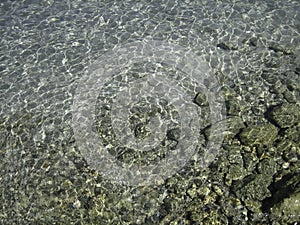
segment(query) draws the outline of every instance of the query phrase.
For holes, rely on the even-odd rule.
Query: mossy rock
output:
[[[278,133],[278,130],[274,125],[270,124],[264,124],[262,125],[250,126],[243,129],[242,130],[239,135],[241,141],[244,145],[251,146],[264,146],[262,145],[268,146],[272,144],[276,138]]]
[[[295,125],[299,125],[300,123],[300,108],[298,105],[294,104],[282,104],[284,105],[277,106],[270,109],[267,115],[271,122],[275,123],[277,125],[282,128],[286,128],[291,127]]]
[[[235,165],[230,165],[228,173],[226,176],[226,179],[232,180],[236,180],[243,179],[247,174],[248,176],[248,171],[242,166],[237,164],[233,164]]]
[[[281,202],[273,207],[271,211],[271,216],[270,216],[272,220],[277,221],[281,224],[298,224],[296,223],[300,221],[300,192],[295,194],[294,194],[287,198],[286,198]]]
[[[191,220],[191,224],[204,224],[217,225],[228,224],[228,220],[225,215],[222,215],[218,209],[217,205],[213,204],[209,204],[202,207],[198,207],[194,209],[188,209],[190,210],[188,214],[189,214],[189,219]]]
[[[276,162],[274,158],[270,157],[271,158],[266,158],[259,162],[257,166],[257,169],[259,173],[269,176],[273,176],[277,171],[277,166]]]
[[[290,140],[294,142],[295,144],[299,145],[300,143],[299,144],[300,136],[300,124],[299,126],[295,126],[287,128],[284,132],[285,137]]]
[[[265,211],[270,211],[274,206],[283,201],[284,198],[287,198],[292,195],[296,193],[300,192],[300,173],[298,172],[293,172],[295,173],[288,174],[284,176],[278,181],[270,185],[269,189],[272,190],[272,195],[271,197],[264,200],[264,205],[263,207]]]
[[[271,193],[268,187],[272,181],[272,177],[262,174],[258,174],[254,175],[250,175],[246,177],[241,181],[237,181],[236,183],[232,185],[232,191],[235,192],[236,196],[239,198],[243,200],[248,200],[249,202],[254,201],[261,201],[265,199],[266,198],[271,196]]]

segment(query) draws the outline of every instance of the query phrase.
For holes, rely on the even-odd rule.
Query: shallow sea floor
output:
[[[94,224],[99,225],[116,224],[245,224],[297,224],[300,220],[300,1],[254,1],[178,1],[110,1],[78,0],[72,1],[36,0],[8,1],[0,2],[0,224]]]

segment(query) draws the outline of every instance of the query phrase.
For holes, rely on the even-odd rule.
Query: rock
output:
[[[288,151],[285,151],[282,156],[282,157],[285,161],[290,162],[296,163],[298,160],[297,151],[298,149],[294,147],[290,147],[292,148]]]
[[[217,205],[213,203],[207,204],[203,206],[201,202],[197,202],[198,204],[192,203],[188,209],[188,212],[190,220],[190,224],[213,224],[215,225],[228,224],[227,218],[223,215],[220,212]],[[180,224],[182,223],[177,223]]]
[[[271,196],[271,194],[268,188],[268,187],[272,180],[272,176],[267,176],[263,174],[258,174],[256,175],[251,175],[245,178],[241,181],[237,181],[237,185],[233,185],[232,189],[236,194],[237,197],[242,199],[246,199],[249,201],[260,201],[266,198]]]
[[[248,172],[247,171],[242,165],[238,164],[232,164],[234,165],[230,165],[229,170],[227,175],[226,173],[226,180],[228,181],[232,180],[236,180],[243,179],[247,174],[248,176]]]
[[[283,104],[283,105],[272,107],[274,108],[269,109],[267,116],[271,122],[273,122],[277,125],[282,128],[287,128],[300,123],[300,108],[298,105],[292,104]]]
[[[257,168],[259,173],[264,174],[269,176],[273,176],[277,171],[277,165],[275,159],[271,158],[266,158],[264,159],[258,163]]]
[[[241,154],[242,148],[241,150],[241,146],[237,145],[233,145],[233,144],[228,145],[224,144],[224,149],[228,152],[227,159],[230,164],[243,164],[243,159]]]
[[[262,76],[263,79],[268,83],[273,85],[277,82],[275,81],[278,81],[278,76],[279,76],[281,75],[277,73],[272,71],[273,72],[263,71]]]
[[[235,46],[229,43],[226,43],[222,42],[218,44],[217,43],[217,47],[221,48],[222,49],[227,51],[231,50],[235,50],[239,49]]]
[[[208,104],[207,98],[205,94],[201,92],[199,92],[196,96],[194,100],[195,103],[200,106],[207,106]]]
[[[222,209],[227,216],[231,218],[231,223],[229,224],[234,224],[245,225],[246,223],[247,218],[245,218],[247,214],[247,210],[240,200],[237,198],[233,196],[229,196],[228,198],[220,198],[220,204]]]
[[[237,99],[232,99],[234,100],[226,100],[225,102],[228,116],[229,115],[240,115],[243,110],[243,103],[242,101]]]
[[[281,140],[276,144],[276,149],[279,154],[281,154],[286,151],[289,151],[290,148],[293,147],[293,143],[289,140],[285,138]]]
[[[277,53],[279,52],[285,55],[291,55],[293,54],[292,50],[287,48],[283,46],[281,46],[275,43],[274,43],[270,45],[269,48],[271,50]]]
[[[288,90],[285,90],[283,94],[285,99],[290,103],[296,103],[297,101],[297,99],[295,93]]]
[[[276,205],[272,208],[270,218],[271,216],[271,220],[280,221],[280,224],[298,224],[296,223],[300,221],[300,192],[295,194],[294,194],[288,198],[284,199],[281,203]]]
[[[250,172],[251,171],[253,171],[256,167],[256,166],[259,161],[259,160],[256,153],[254,152],[244,152],[243,155],[243,160],[245,169]]]
[[[141,140],[146,138],[150,136],[151,132],[149,127],[148,127],[146,123],[140,123],[135,127],[134,134],[135,132],[135,137],[136,137]]]
[[[251,126],[245,128],[240,132],[239,137],[242,143],[249,146],[260,146],[264,145],[268,146],[273,143],[277,136],[278,132],[278,130],[274,125],[270,124],[265,124],[261,125]]]
[[[300,126],[293,126],[295,127],[290,127],[285,130],[284,133],[285,136],[288,140],[293,141],[293,142],[298,144],[299,146],[300,144],[299,142],[300,138]]]
[[[241,118],[237,116],[229,116],[224,120],[220,121],[209,127],[204,130],[204,134],[207,140],[213,139],[215,137],[210,137],[211,129],[218,130],[221,132],[223,132],[224,138],[228,139],[232,139],[232,138],[239,133],[240,129],[244,128],[245,126]],[[219,134],[219,132],[216,133]]]
[[[171,140],[178,141],[180,138],[180,134],[181,132],[179,128],[175,128],[170,130],[167,132],[167,137]]]
[[[271,185],[269,188],[272,192],[272,196],[264,200],[262,209],[270,214],[271,220],[279,222],[279,224],[295,224],[300,221],[300,178],[300,172],[286,175],[279,181]]]

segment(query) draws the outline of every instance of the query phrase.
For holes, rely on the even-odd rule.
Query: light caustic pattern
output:
[[[91,167],[112,181],[124,185],[136,186],[155,185],[159,184],[165,179],[171,176],[186,165],[197,149],[199,135],[201,128],[201,118],[199,114],[199,107],[192,102],[199,87],[205,94],[209,104],[211,125],[225,118],[222,112],[224,103],[221,95],[216,93],[219,89],[218,84],[206,63],[191,51],[178,45],[159,41],[144,40],[119,46],[103,55],[95,62],[91,66],[88,71],[80,80],[77,88],[72,107],[73,115],[72,123],[77,146]],[[161,144],[172,127],[178,125],[176,144],[157,161],[144,164],[130,163],[117,159],[111,152],[111,144],[104,143],[95,127],[96,115],[96,107],[102,89],[110,91],[109,84],[117,75],[122,77],[118,84],[111,87],[112,92],[107,94],[112,98],[110,109],[110,121],[114,136],[119,146],[139,152],[151,151]],[[169,76],[159,71],[153,71],[144,76],[137,77],[131,80],[126,74],[129,68],[139,64],[146,64],[148,63],[169,67],[180,72],[173,76]],[[222,133],[223,127],[219,127],[210,133],[214,138],[207,143],[206,148],[200,162],[204,169],[216,156],[223,139]],[[133,118],[137,115],[134,109],[144,112],[147,116],[134,126]],[[183,80],[189,80],[189,85],[183,85]],[[136,132],[138,126],[140,133]],[[105,103],[100,101],[100,106]],[[145,134],[141,138],[139,134]],[[176,116],[177,122],[173,121]]]

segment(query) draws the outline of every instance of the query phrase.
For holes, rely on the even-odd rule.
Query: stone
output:
[[[258,163],[257,168],[259,173],[264,174],[269,176],[273,176],[276,173],[277,169],[277,165],[275,161],[275,159],[271,158],[268,158],[264,159]]]
[[[250,172],[251,171],[253,171],[256,167],[256,166],[259,161],[258,157],[257,157],[256,153],[252,152],[244,152],[243,155],[243,160],[245,169]]]
[[[237,47],[229,43],[226,43],[222,42],[218,44],[217,43],[217,47],[219,47],[219,48],[227,51],[232,50],[237,50]]]
[[[247,174],[248,176],[248,173],[246,169],[241,165],[237,164],[232,164],[234,165],[230,165],[228,173],[226,176],[226,179],[229,180],[236,180],[243,179]]]
[[[270,121],[274,123],[278,126],[282,128],[287,128],[300,123],[300,108],[298,105],[294,104],[283,104],[283,105],[272,107],[274,108],[269,109],[269,111],[267,115]]]
[[[289,55],[293,54],[292,50],[287,48],[283,46],[281,46],[275,43],[273,43],[273,45],[272,43],[270,47],[269,45],[269,49],[272,50],[277,53],[279,52],[285,55]]]
[[[207,106],[208,104],[207,98],[205,94],[201,92],[199,92],[196,96],[194,100],[195,103],[199,106]]]
[[[296,103],[297,101],[297,99],[295,93],[288,90],[285,90],[283,94],[285,99],[290,103]]]
[[[271,215],[270,216],[272,220],[279,221],[283,224],[298,224],[296,223],[300,221],[300,192],[299,192],[285,199],[280,203],[274,206],[271,211]]]
[[[235,192],[237,197],[242,199],[246,199],[249,201],[261,201],[265,199],[266,198],[271,196],[271,192],[268,188],[272,180],[272,178],[273,177],[262,174],[256,174],[258,175],[249,176],[243,179],[243,181],[238,181],[238,183],[232,188]]]
[[[284,177],[279,181],[273,185],[274,192],[271,198],[267,199],[264,203],[264,209],[271,214],[270,215],[271,220],[277,221],[281,224],[295,224],[300,221],[300,183],[299,181],[300,175],[299,171],[298,173],[289,174]]]
[[[289,140],[292,141],[297,144],[300,145],[299,141],[300,139],[300,126],[295,126],[287,128],[284,132],[285,137]]]
[[[180,133],[181,133],[180,129],[176,128],[172,129],[167,132],[167,137],[171,140],[178,141],[180,137]]]
[[[243,110],[244,105],[245,105],[243,101],[237,99],[233,99],[231,100],[226,100],[225,102],[228,116],[229,115],[240,115]]]
[[[211,129],[218,130],[221,132],[223,132],[224,138],[228,139],[232,139],[234,137],[239,133],[240,129],[244,128],[245,126],[242,120],[239,116],[229,116],[224,120],[220,121],[205,129],[204,132],[205,136],[207,140],[213,139],[215,137],[210,137]],[[216,133],[219,134],[219,132]]]
[[[265,145],[268,146],[272,144],[276,138],[278,133],[278,130],[274,125],[270,124],[265,124],[261,125],[257,125],[251,126],[245,128],[240,132],[239,137],[241,141],[244,145],[251,146],[261,146]]]

